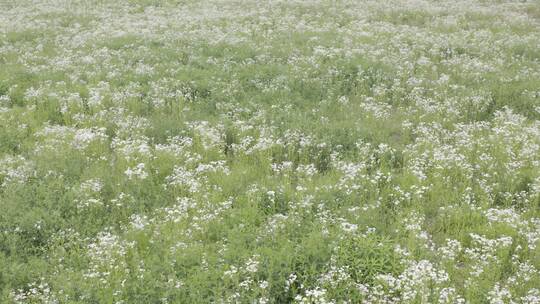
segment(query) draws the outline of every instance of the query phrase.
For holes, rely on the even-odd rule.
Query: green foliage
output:
[[[159,0],[21,1],[0,3],[0,257],[0,303],[532,303],[540,299],[540,101],[538,1],[402,2],[311,1],[289,2]]]
[[[345,238],[339,245],[337,254],[336,263],[339,266],[350,268],[351,276],[355,281],[365,284],[372,284],[376,276],[382,274],[391,274],[396,275],[400,273],[403,269],[401,258],[394,250],[393,242],[380,237],[370,235],[366,237],[353,237]]]

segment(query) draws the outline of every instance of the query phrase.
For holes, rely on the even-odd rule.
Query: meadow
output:
[[[479,0],[309,0],[273,1],[253,0],[0,0],[0,303],[16,304],[247,303],[294,303],[298,304],[385,303],[540,303],[540,0]]]

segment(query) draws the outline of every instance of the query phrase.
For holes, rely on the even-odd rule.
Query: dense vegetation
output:
[[[73,0],[2,0],[0,8],[0,303],[540,303],[540,1],[391,1],[321,0],[317,1]]]

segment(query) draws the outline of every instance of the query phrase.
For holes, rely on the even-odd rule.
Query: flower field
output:
[[[299,304],[346,303],[540,303],[540,0],[477,0],[334,0],[115,0],[0,0],[0,303],[86,304],[177,303],[295,303]]]

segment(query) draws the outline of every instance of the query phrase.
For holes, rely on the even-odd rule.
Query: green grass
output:
[[[407,2],[343,1],[300,2],[123,0],[114,2],[90,1],[52,3],[45,1],[8,3],[0,19],[0,264],[0,303],[510,303],[536,303],[540,297],[540,125],[540,81],[538,1]]]

